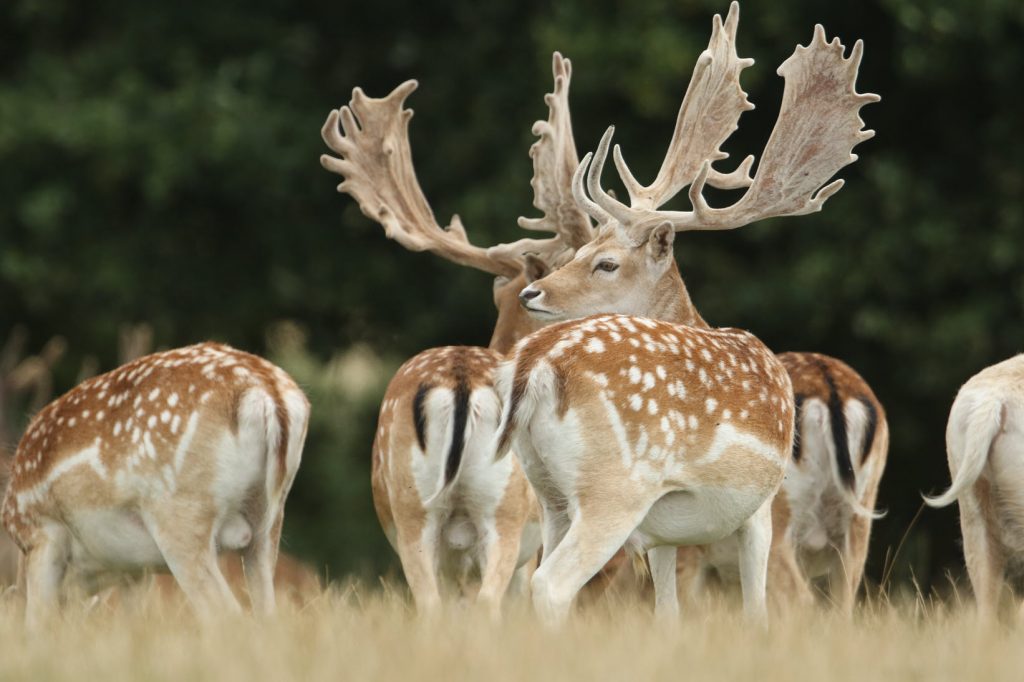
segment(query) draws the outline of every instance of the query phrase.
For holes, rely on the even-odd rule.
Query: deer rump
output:
[[[262,388],[250,386],[239,395],[234,429],[224,429],[220,423],[197,412],[186,422],[180,446],[181,468],[178,472],[166,471],[162,481],[118,471],[113,482],[114,494],[101,505],[62,510],[61,498],[80,499],[86,496],[101,465],[98,448],[93,446],[67,458],[82,470],[77,477],[71,470],[53,481],[47,492],[53,500],[53,517],[71,529],[71,558],[77,572],[84,576],[127,568],[168,567],[153,532],[160,532],[147,517],[146,509],[163,498],[179,495],[185,490],[202,489],[215,498],[217,508],[224,511],[213,529],[218,551],[241,550],[249,545],[255,533],[274,521],[279,513],[283,468],[297,460],[293,440],[304,432],[302,423],[288,424],[290,415],[279,414],[273,397]],[[212,474],[212,480],[201,486],[192,485],[188,478]],[[204,523],[206,519],[181,519],[185,523]],[[140,444],[140,452],[145,453],[144,444]]]

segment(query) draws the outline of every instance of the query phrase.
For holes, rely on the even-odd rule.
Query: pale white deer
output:
[[[251,601],[256,612],[271,612],[275,604],[273,579],[286,498],[298,468],[309,415],[309,402],[285,371],[260,358],[220,344],[206,343],[146,356],[82,383],[44,408],[29,425],[18,446],[2,508],[2,521],[23,552],[21,573],[27,598],[26,617],[32,627],[44,622],[58,602],[61,584],[68,567],[79,575],[152,566],[167,566],[199,614],[240,608],[217,564],[217,552],[224,549],[242,550]]]
[[[778,71],[786,80],[781,111],[754,178],[749,177],[752,156],[728,175],[712,170],[711,163],[726,156],[718,149],[749,105],[738,83],[739,72],[752,62],[735,57],[738,6],[734,3],[725,24],[716,15],[709,49],[699,58],[662,171],[652,185],[644,188],[633,178],[616,146],[613,156],[631,200],[627,207],[601,189],[599,179],[609,150],[611,129],[602,140],[592,165],[588,154],[573,179],[576,201],[600,224],[598,237],[577,251],[571,262],[522,291],[523,304],[541,321],[572,319],[597,312],[618,313],[550,326],[519,342],[498,380],[505,404],[498,453],[514,447],[544,510],[544,558],[532,582],[535,607],[550,620],[563,619],[576,592],[622,545],[649,555],[659,612],[676,612],[676,545],[735,542],[745,610],[758,618],[764,615],[766,574],[772,534],[771,504],[791,455],[795,400],[785,366],[748,332],[708,329],[690,300],[671,254],[675,231],[733,229],[765,217],[813,213],[843,185],[841,180],[822,187],[839,169],[856,159],[850,149],[873,134],[862,129],[859,108],[879,98],[853,90],[863,46],[858,41],[848,59],[837,39],[828,44],[819,25],[808,47],[799,47]],[[701,196],[705,183],[724,188],[747,188],[741,199],[725,209],[710,208]],[[692,211],[657,210],[688,184]]]
[[[965,558],[980,617],[987,619],[996,617],[1008,577],[1018,577],[1024,557],[1024,415],[1024,353],[987,368],[975,375],[961,387],[951,409],[946,431],[947,454],[952,484],[944,494],[924,500],[932,507],[944,507],[958,500]],[[1024,617],[1022,606],[1018,618]]]
[[[398,554],[418,609],[433,612],[441,603],[445,585],[465,586],[470,573],[479,573],[478,599],[496,615],[518,565],[521,577],[540,544],[536,504],[520,467],[513,457],[495,463],[493,447],[501,407],[492,380],[503,351],[544,323],[536,323],[519,307],[517,294],[526,284],[547,273],[549,263],[561,263],[592,237],[590,219],[574,204],[570,180],[578,162],[567,109],[572,65],[556,53],[553,59],[554,91],[546,97],[550,118],[534,125],[539,139],[533,146],[535,205],[544,212],[544,218],[519,221],[524,228],[555,233],[548,240],[526,239],[485,249],[470,244],[457,216],[445,231],[437,223],[417,181],[412,163],[407,124],[413,112],[402,105],[417,83],[407,81],[383,99],[368,98],[357,87],[349,105],[331,113],[321,132],[325,143],[342,158],[322,156],[324,167],[345,177],[338,189],[356,198],[364,214],[382,224],[387,235],[413,251],[429,250],[447,259],[494,274],[499,319],[489,348],[447,347],[426,350],[405,363],[392,380],[383,399],[373,451],[372,486],[375,505],[382,527]]]

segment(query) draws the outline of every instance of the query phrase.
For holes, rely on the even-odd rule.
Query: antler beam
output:
[[[582,194],[583,170],[589,161],[589,154],[574,177],[574,190],[580,207],[594,215],[596,209],[615,218],[626,229],[643,231],[660,222],[670,222],[676,231],[733,229],[768,217],[806,214],[820,210],[825,201],[844,185],[841,179],[825,185],[840,169],[857,159],[851,149],[874,135],[874,131],[864,130],[859,108],[880,100],[879,95],[856,93],[855,84],[863,50],[862,41],[857,41],[848,59],[838,38],[826,42],[824,28],[818,24],[808,46],[799,46],[777,71],[786,81],[780,113],[753,180],[748,177],[753,157],[748,157],[733,174],[724,175],[713,170],[710,164],[724,157],[718,148],[732,130],[741,112],[751,108],[738,84],[739,71],[749,65],[749,60],[737,60],[733,46],[739,9],[734,2],[724,26],[717,15],[710,47],[699,59],[692,84],[688,89],[670,148],[657,180],[647,189],[638,185],[623,160],[618,145],[613,148],[614,159],[632,200],[628,207],[600,188],[600,179],[614,129],[607,130],[586,175],[591,201]],[[742,198],[731,206],[720,209],[709,207],[702,194],[705,184],[732,189],[750,185]],[[688,184],[692,211],[663,211],[655,210]],[[689,112],[716,112],[719,125],[703,124],[704,119]],[[724,90],[708,84],[729,83]]]
[[[497,275],[514,276],[521,270],[521,258],[507,253],[489,253],[487,249],[471,245],[458,215],[454,216],[446,230],[439,226],[416,178],[408,135],[408,124],[413,114],[412,110],[403,108],[405,100],[417,87],[417,81],[409,80],[400,85],[387,96],[380,99],[367,97],[359,87],[354,90],[350,104],[330,113],[322,129],[322,136],[327,146],[341,157],[321,155],[321,163],[324,168],[344,177],[337,189],[354,197],[365,215],[383,226],[387,236],[411,251],[430,251],[451,261]]]

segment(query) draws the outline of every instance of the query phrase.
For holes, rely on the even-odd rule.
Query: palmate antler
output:
[[[342,158],[321,155],[321,164],[328,170],[345,177],[338,190],[354,196],[364,214],[382,225],[387,236],[413,251],[429,250],[449,260],[497,275],[515,276],[521,267],[515,258],[488,255],[486,249],[471,245],[457,214],[445,230],[439,226],[417,180],[412,162],[407,126],[414,112],[403,108],[404,101],[419,85],[410,79],[381,99],[367,97],[359,87],[354,90],[350,104],[330,113],[322,129],[322,136],[327,145]],[[339,130],[339,119],[343,130]]]
[[[484,248],[472,245],[457,214],[445,230],[438,225],[417,181],[411,155],[407,126],[414,112],[403,107],[406,98],[417,88],[417,81],[408,80],[383,99],[369,98],[357,87],[349,105],[331,112],[322,129],[323,141],[342,158],[321,155],[322,166],[345,177],[337,189],[356,198],[364,215],[382,224],[387,236],[413,251],[427,250],[452,261],[497,275],[513,277],[522,270],[526,254],[533,254],[552,266],[570,259],[574,250],[592,238],[590,219],[572,201],[571,177],[578,163],[567,103],[572,64],[556,52],[553,59],[555,91],[544,98],[549,107],[549,120],[536,122],[533,132],[541,138],[529,150],[534,162],[534,204],[545,213],[542,219],[520,219],[519,224],[525,229],[551,232],[556,236],[546,239],[525,239]]]
[[[733,229],[767,217],[802,214],[820,210],[825,200],[843,187],[842,179],[822,187],[840,169],[856,160],[851,148],[875,134],[864,128],[858,111],[866,104],[880,101],[877,95],[856,93],[855,83],[863,49],[862,41],[857,41],[848,59],[838,38],[826,43],[824,30],[819,24],[808,47],[799,46],[777,71],[786,81],[780,113],[753,180],[747,175],[754,158],[749,156],[734,173],[723,175],[710,168],[713,162],[725,157],[718,149],[735,127],[740,114],[751,107],[738,85],[739,72],[752,61],[737,59],[734,47],[739,5],[733,1],[725,25],[716,14],[710,48],[700,57],[681,109],[674,136],[660,174],[651,187],[642,187],[631,175],[616,144],[613,153],[617,167],[630,194],[631,206],[618,202],[600,187],[600,180],[614,128],[604,134],[592,164],[588,153],[574,175],[573,188],[581,206],[599,221],[616,220],[628,231],[644,232],[655,224],[670,222],[676,231]],[[724,188],[749,187],[740,200],[725,209],[710,208],[702,194],[705,183]],[[663,211],[655,210],[688,185],[692,211]],[[590,198],[585,197],[583,189],[584,174]]]
[[[521,240],[512,244],[493,247],[490,251],[507,251],[515,253],[538,253],[551,267],[556,267],[571,258],[576,249],[589,242],[594,236],[592,224],[587,214],[579,208],[572,194],[572,177],[578,165],[578,157],[573,135],[568,99],[572,70],[570,60],[555,52],[552,59],[554,86],[553,92],[546,94],[544,99],[549,108],[548,120],[534,123],[532,131],[539,138],[530,148],[530,155],[533,160],[534,174],[531,183],[534,193],[534,206],[543,212],[543,218],[520,217],[517,224],[524,229],[551,232],[556,238],[545,240]]]

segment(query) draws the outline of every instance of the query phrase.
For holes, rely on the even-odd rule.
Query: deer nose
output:
[[[543,292],[530,286],[525,288],[520,292],[519,297],[522,304],[525,305],[530,301],[539,297]]]

